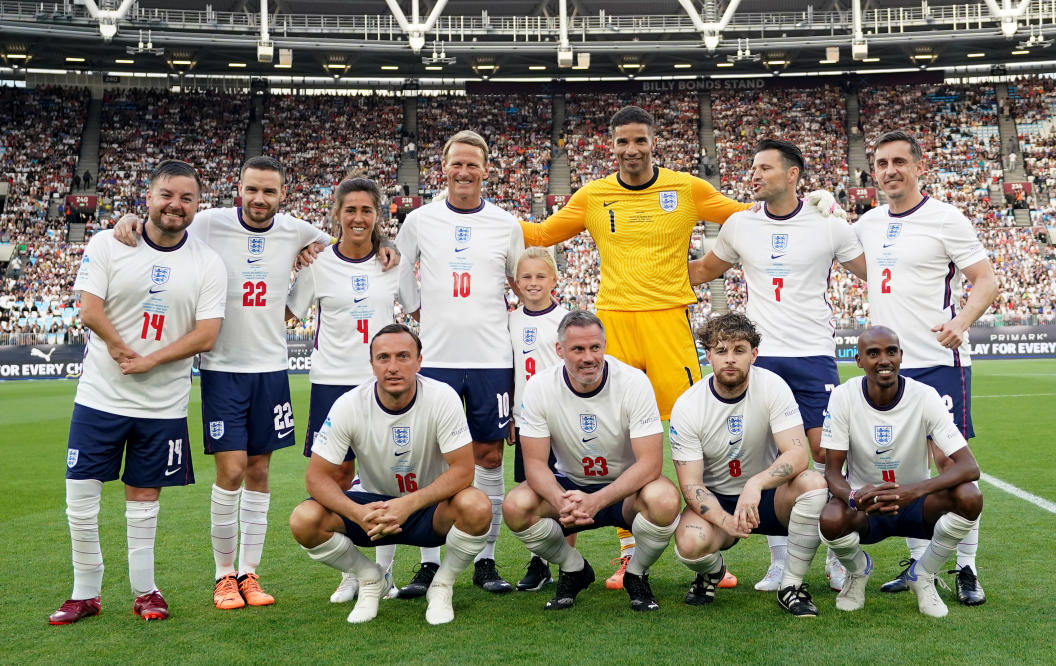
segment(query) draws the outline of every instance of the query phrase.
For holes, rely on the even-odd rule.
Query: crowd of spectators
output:
[[[1050,198],[1056,196],[1056,120],[1052,119],[1056,111],[1056,79],[1049,77],[1029,77],[1008,85],[1011,102],[1011,111],[1017,126],[1018,142],[1028,179],[1037,188],[1043,188],[1044,196],[1039,199],[1045,208]]]
[[[315,96],[272,96],[267,100],[263,122],[264,138],[263,154],[278,159],[287,169],[287,198],[284,209],[291,214],[326,228],[334,187],[347,176],[360,176],[376,180],[386,196],[402,194],[397,178],[401,153],[400,140],[403,124],[403,106],[401,97],[319,95]]]
[[[121,213],[142,210],[150,171],[163,159],[179,159],[196,166],[203,180],[202,201],[205,206],[219,205],[221,200],[233,196],[236,190],[238,170],[244,156],[246,131],[249,115],[249,102],[245,97],[211,92],[180,92],[126,89],[105,91],[103,99],[100,131],[98,189],[101,210],[108,216],[119,217]],[[81,184],[90,190],[90,182]]]
[[[489,144],[490,173],[484,187],[484,197],[524,220],[534,220],[533,204],[537,198],[545,197],[549,186],[549,170],[551,158],[552,102],[550,96],[517,94],[498,96],[446,96],[422,97],[418,99],[417,138],[418,161],[420,170],[419,190],[426,202],[445,186],[442,165],[442,149],[447,139],[460,130],[470,129],[479,133]]]

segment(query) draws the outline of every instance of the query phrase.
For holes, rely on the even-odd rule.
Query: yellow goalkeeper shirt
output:
[[[601,260],[601,276],[596,308],[605,310],[644,311],[670,309],[694,303],[696,298],[689,281],[687,265],[691,232],[699,221],[723,222],[732,214],[751,207],[725,197],[706,181],[685,173],[654,167],[654,176],[649,182],[635,187],[622,183],[617,173],[589,183],[577,191],[564,207],[539,224],[521,222],[526,246],[549,246],[566,240],[586,229],[595,240]]]

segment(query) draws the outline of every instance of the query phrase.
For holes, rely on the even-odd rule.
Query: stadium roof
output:
[[[1026,0],[1002,11],[997,0],[969,3],[860,0],[860,30],[856,30],[853,0],[822,0],[816,3],[771,0],[511,0],[492,2],[465,0],[267,0],[266,36],[262,31],[260,0],[78,0],[68,3],[0,1],[0,66],[102,72],[115,71],[327,77],[354,79],[474,79],[750,75],[957,67],[966,72],[986,74],[995,66],[1056,71],[1056,1]],[[996,13],[1021,8],[1023,13],[1000,20]],[[561,5],[565,5],[566,30],[562,32]]]

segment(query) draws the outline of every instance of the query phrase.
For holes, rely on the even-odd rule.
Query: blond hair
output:
[[[450,147],[455,143],[463,143],[477,148],[482,151],[484,161],[487,162],[489,155],[489,150],[488,145],[484,138],[479,134],[471,130],[462,130],[448,139],[443,148],[442,157],[446,164]]]
[[[541,247],[533,246],[526,248],[518,257],[515,268],[515,274],[520,272],[522,262],[526,259],[537,259],[546,264],[553,276],[557,277],[557,267],[549,249]]]

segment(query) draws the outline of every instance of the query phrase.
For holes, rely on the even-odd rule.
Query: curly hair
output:
[[[751,320],[743,313],[731,312],[713,317],[708,320],[705,326],[697,331],[697,337],[706,349],[711,349],[720,342],[746,340],[753,349],[758,347],[761,339],[761,335]]]

